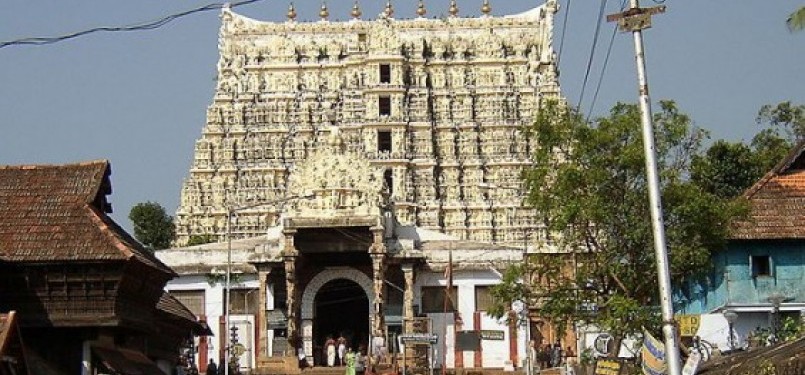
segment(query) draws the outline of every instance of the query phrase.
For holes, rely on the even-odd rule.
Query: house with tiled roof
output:
[[[183,341],[191,332],[158,331],[160,321],[173,316],[195,323],[194,319],[178,314],[172,304],[160,304],[165,283],[177,275],[123,230],[107,215],[112,209],[106,197],[111,193],[111,168],[107,160],[63,165],[0,166],[0,312],[15,310],[29,363],[35,363],[32,373],[67,374],[85,374],[103,371],[121,373],[120,368],[137,368],[141,374],[160,374],[172,367],[171,359],[158,356],[145,349],[163,347],[162,341]],[[178,356],[178,346],[166,350],[175,362]],[[162,372],[154,362],[165,362]],[[130,364],[120,358],[133,358]]]
[[[749,205],[749,212],[747,217],[733,225],[727,248],[712,255],[713,270],[706,281],[679,294],[679,312],[693,314],[733,312],[736,319],[733,328],[734,339],[738,346],[743,345],[749,333],[760,328],[771,332],[775,323],[788,316],[799,318],[805,311],[805,142],[801,142],[783,160],[743,194]],[[722,325],[709,329],[720,330],[712,335],[729,338],[729,327]]]

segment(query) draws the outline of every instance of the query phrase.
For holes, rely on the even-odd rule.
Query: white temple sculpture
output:
[[[559,98],[559,87],[551,40],[555,0],[516,16],[492,17],[490,1],[483,4],[480,17],[459,18],[457,3],[451,2],[448,18],[427,19],[424,2],[420,2],[414,19],[397,19],[390,2],[378,19],[360,20],[361,10],[356,2],[348,22],[331,21],[326,6],[321,7],[319,22],[297,22],[295,8],[289,8],[287,22],[272,23],[253,20],[225,9],[222,14],[216,91],[200,138],[196,142],[194,160],[182,188],[180,206],[176,214],[177,245],[186,244],[192,235],[206,235],[224,239],[227,208],[277,200],[302,192],[291,190],[290,182],[310,176],[296,175],[302,162],[318,157],[333,129],[337,129],[343,149],[353,158],[368,162],[369,170],[349,168],[342,171],[317,170],[311,173],[326,173],[335,181],[360,180],[368,176],[345,176],[336,174],[371,174],[382,181],[387,207],[392,207],[400,223],[437,231],[462,239],[514,244],[524,244],[528,232],[539,233],[532,210],[522,209],[521,170],[530,162],[531,141],[522,134],[522,127],[531,124],[539,110],[540,98]],[[258,236],[277,223],[284,207],[268,205],[240,213],[231,230],[234,238]]]
[[[405,21],[389,0],[376,20],[362,20],[358,2],[352,7],[349,21],[337,22],[324,4],[311,22],[298,22],[296,8],[289,7],[286,23],[259,22],[223,9],[217,86],[184,188],[176,217],[177,247],[157,252],[157,256],[181,276],[167,285],[168,291],[210,322],[216,338],[198,342],[197,363],[222,357],[230,342],[226,326],[239,328],[238,364],[253,374],[298,374],[298,357],[317,367],[325,364],[321,349],[328,337],[345,336],[356,349],[381,339],[412,373],[427,373],[426,367],[501,369],[526,366],[526,346],[538,323],[530,318],[528,326],[488,316],[492,286],[499,283],[505,268],[527,258],[523,247],[544,249],[543,232],[532,210],[524,208],[520,174],[531,163],[533,143],[522,131],[536,119],[542,98],[561,99],[551,42],[556,0],[550,0],[530,11],[509,17],[492,17],[493,1],[483,1],[480,17],[462,18],[458,1],[451,1],[443,19],[428,19],[425,1],[419,1],[413,18]],[[195,236],[218,243],[186,246]],[[224,269],[237,277],[224,282]],[[230,305],[222,300],[231,293]],[[442,354],[433,358],[433,347]]]

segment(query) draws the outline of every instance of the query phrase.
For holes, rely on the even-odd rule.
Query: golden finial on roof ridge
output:
[[[296,19],[297,15],[293,2],[290,2],[287,14],[287,17],[289,21],[293,21]]]
[[[484,1],[481,7],[481,11],[483,14],[488,16],[491,13],[492,9],[489,0],[484,0]]]
[[[355,0],[351,13],[351,15],[354,19],[358,19],[361,17],[362,13],[360,9],[359,4],[357,0]]]
[[[388,0],[385,7],[384,12],[386,17],[391,18],[394,12],[393,7],[391,3],[391,0]]]
[[[427,13],[427,11],[425,7],[424,0],[419,0],[418,6],[416,12],[419,17],[424,17]]]
[[[326,21],[329,16],[329,13],[326,2],[324,1],[323,0],[319,14],[320,16],[322,21]]]
[[[456,1],[457,0],[451,0],[450,5],[448,11],[449,13],[452,17],[456,17],[459,11]]]

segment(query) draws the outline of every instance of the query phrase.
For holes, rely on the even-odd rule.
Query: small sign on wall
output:
[[[701,320],[699,315],[677,315],[676,317],[679,324],[680,332],[680,336],[685,337],[689,337],[696,336],[698,330],[700,325]]]
[[[505,336],[505,332],[501,330],[481,330],[480,329],[479,334],[481,340],[504,340]]]
[[[480,336],[478,331],[461,331],[457,332],[456,339],[456,345],[459,351],[476,351],[480,349]]]

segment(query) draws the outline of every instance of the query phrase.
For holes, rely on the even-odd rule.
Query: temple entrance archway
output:
[[[347,346],[357,350],[361,344],[367,347],[369,339],[369,301],[367,296],[359,285],[353,281],[345,279],[336,279],[327,283],[320,289],[315,298],[315,310],[313,322],[313,354],[314,360],[317,365],[326,363],[322,356],[323,352],[322,346],[328,337],[335,339],[343,336],[347,341]]]
[[[373,304],[374,297],[372,280],[366,275],[358,270],[350,267],[333,267],[324,270],[315,276],[308,284],[303,293],[301,311],[304,351],[309,363],[321,364],[321,352],[320,347],[324,342],[324,338],[329,334],[337,335],[343,332],[354,337],[349,344],[356,347],[362,342],[368,340],[369,330],[371,326],[371,308]]]

